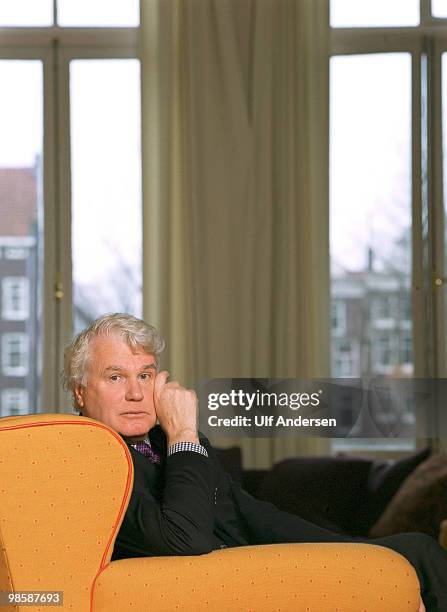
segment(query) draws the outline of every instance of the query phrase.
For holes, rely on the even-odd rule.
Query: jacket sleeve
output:
[[[209,458],[193,451],[183,451],[174,454],[166,460],[164,485],[158,500],[138,480],[134,485],[127,511],[116,541],[113,559],[143,556],[180,555],[195,555],[207,553],[215,548],[213,533],[215,510],[213,494],[214,490],[214,478]]]

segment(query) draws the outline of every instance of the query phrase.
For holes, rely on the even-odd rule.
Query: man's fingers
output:
[[[166,383],[169,376],[169,372],[165,370],[158,373],[157,374],[155,378],[154,387],[154,396],[157,398],[161,390]]]
[[[182,388],[182,387],[178,381],[173,380],[175,381],[170,381],[166,383],[167,386],[172,389],[178,389]]]

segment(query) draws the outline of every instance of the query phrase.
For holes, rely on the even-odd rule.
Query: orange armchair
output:
[[[399,554],[380,546],[360,544],[286,544],[233,548],[194,557],[161,557],[128,559],[110,562],[114,542],[128,503],[133,479],[133,466],[127,447],[118,435],[105,425],[87,418],[61,414],[38,414],[0,419],[0,544],[0,591],[63,591],[63,609],[78,612],[137,612],[206,611],[262,611],[367,612],[418,612],[420,598],[417,577],[411,565]],[[3,608],[8,611],[23,612],[31,608],[16,605]],[[48,606],[32,606],[32,610],[48,612]]]

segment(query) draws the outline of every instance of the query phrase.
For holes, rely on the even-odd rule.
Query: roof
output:
[[[33,233],[32,227],[37,215],[37,183],[34,168],[0,168],[0,235],[5,236],[27,236]]]

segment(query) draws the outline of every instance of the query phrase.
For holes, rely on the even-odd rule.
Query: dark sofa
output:
[[[296,514],[305,519],[339,533],[356,536],[379,537],[405,531],[420,531],[438,538],[441,521],[447,518],[447,455],[431,455],[430,449],[426,448],[396,461],[379,460],[365,457],[342,456],[306,457],[286,459],[273,466],[271,470],[243,470],[241,452],[238,447],[228,449],[217,449],[220,460],[227,472],[255,497],[272,502],[280,509]]]

